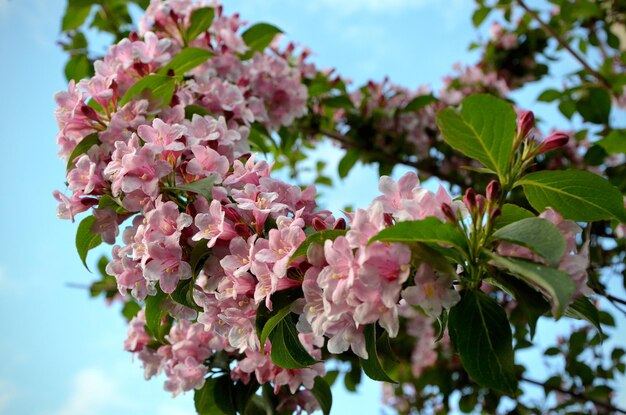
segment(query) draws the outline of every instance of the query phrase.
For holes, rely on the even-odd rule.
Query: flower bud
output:
[[[242,223],[236,223],[234,226],[234,230],[237,235],[242,237],[242,238],[246,239],[252,235],[250,229],[246,224]]]
[[[472,188],[468,188],[465,193],[463,197],[463,202],[467,208],[470,212],[473,212],[476,206],[476,197],[474,192]]]
[[[501,189],[498,181],[496,180],[492,180],[488,185],[486,189],[486,196],[488,201],[493,201],[497,199],[500,193]]]
[[[317,217],[315,217],[312,222],[312,225],[315,230],[318,231],[326,230],[327,229],[327,225],[326,224],[321,218]]]
[[[495,208],[490,214],[491,219],[494,220],[500,216],[501,215],[501,211],[500,208]]]
[[[477,209],[479,216],[482,216],[484,214],[485,208],[485,197],[479,194],[480,195],[476,195],[476,201]]]
[[[560,148],[566,145],[569,140],[569,136],[562,132],[555,132],[546,138],[539,146],[536,150],[537,154],[542,154],[552,150]]]
[[[520,116],[518,120],[517,131],[517,138],[523,138],[528,135],[532,128],[534,127],[535,121],[534,115],[532,111],[523,111]]]
[[[86,105],[82,105],[81,108],[81,112],[89,119],[93,121],[99,121],[100,118],[97,112],[92,108]]]
[[[338,230],[345,230],[347,226],[346,221],[344,218],[340,218],[336,220],[334,224],[333,229]]]
[[[457,222],[457,218],[451,206],[447,203],[442,203],[441,208],[442,211],[444,215],[448,220],[449,222],[453,224]]]

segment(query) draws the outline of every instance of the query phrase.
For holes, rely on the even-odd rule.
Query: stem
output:
[[[578,53],[569,45],[567,41],[557,34],[555,30],[542,20],[536,12],[532,10],[525,4],[524,0],[515,0],[533,19],[537,21],[541,28],[556,40],[560,46],[570,53],[572,57],[576,60],[584,67],[586,71],[594,77],[606,88],[610,91],[612,91],[611,83],[601,74],[590,66],[579,53]]]
[[[569,390],[554,386],[547,385],[541,382],[527,378],[521,377],[520,380],[529,383],[539,386],[549,390],[559,392],[570,396],[580,401],[585,402],[591,402],[598,406],[603,408],[609,410],[614,413],[626,414],[626,411],[611,404],[588,396],[582,393]]]

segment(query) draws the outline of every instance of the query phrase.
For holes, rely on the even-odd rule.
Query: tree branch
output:
[[[569,45],[567,41],[560,36],[555,30],[542,20],[536,12],[532,10],[525,4],[524,0],[516,0],[520,7],[524,9],[528,15],[538,22],[542,29],[555,39],[559,44],[562,47],[571,54],[573,58],[581,64],[587,72],[597,79],[602,85],[610,91],[613,91],[610,82],[601,74],[590,66],[579,53],[578,53]]]
[[[626,414],[626,411],[611,404],[588,396],[582,393],[569,390],[554,386],[544,384],[544,383],[535,380],[522,377],[520,380],[528,383],[540,386],[546,389],[568,395],[574,398],[583,402],[590,402],[605,409],[609,410],[614,413]]]

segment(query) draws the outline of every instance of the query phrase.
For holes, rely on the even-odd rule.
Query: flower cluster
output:
[[[369,207],[349,216],[351,227],[344,236],[313,247],[306,257],[291,258],[306,236],[305,229],[345,229],[346,221],[334,219],[330,212],[315,210],[315,189],[290,185],[270,177],[271,165],[249,154],[248,136],[250,123],[261,122],[271,131],[288,124],[306,112],[306,92],[299,69],[303,62],[293,65],[278,53],[254,53],[248,60],[241,57],[249,49],[238,33],[242,23],[237,16],[224,16],[217,6],[212,27],[185,46],[184,35],[191,13],[199,7],[195,2],[153,2],[143,20],[141,32],[119,42],[96,65],[96,76],[70,85],[67,92],[57,94],[60,156],[68,161],[67,181],[71,196],[56,191],[59,217],[69,219],[92,207],[94,232],[113,247],[112,258],[105,270],[116,279],[120,293],[141,301],[166,295],[159,307],[167,312],[161,319],[172,327],[160,337],[149,330],[144,309],[130,323],[125,349],[139,355],[148,378],[164,371],[167,377],[165,388],[175,394],[202,386],[210,371],[207,362],[220,352],[236,362],[230,371],[233,380],[271,382],[279,396],[283,385],[294,395],[301,386],[311,390],[315,378],[325,373],[321,362],[302,369],[283,369],[271,362],[271,341],[261,347],[254,324],[259,306],[272,309],[272,294],[298,286],[305,293],[300,312],[299,339],[311,356],[319,359],[327,337],[329,352],[338,354],[350,348],[358,355],[367,358],[362,328],[377,321],[393,337],[399,332],[398,306],[403,296],[412,304],[424,303],[424,310],[441,309],[437,290],[426,288],[426,294],[403,288],[411,273],[411,250],[403,244],[367,243],[379,231],[395,222],[434,216],[444,219],[439,206],[452,201],[444,190],[435,194],[420,188],[416,174],[408,174],[397,183],[386,177],[381,178],[382,195]],[[163,76],[161,70],[188,46],[209,50],[216,55],[176,79],[173,92],[167,103],[145,91],[133,95],[131,88],[147,76]],[[421,269],[414,280],[428,287],[436,283],[436,275]],[[206,262],[198,262],[195,252],[206,252]],[[304,394],[299,405],[312,407]],[[452,293],[449,279],[440,285]],[[129,219],[130,223],[120,232],[120,225]],[[187,301],[175,301],[187,294]]]
[[[56,190],[59,217],[73,220],[77,214],[92,209],[90,230],[114,248],[105,272],[114,277],[121,295],[144,306],[130,322],[125,347],[143,362],[146,379],[164,372],[166,389],[174,394],[200,388],[216,373],[238,383],[272,384],[281,407],[312,412],[318,406],[311,392],[318,377],[324,375],[323,352],[338,355],[348,351],[363,359],[371,359],[364,333],[367,326],[382,327],[392,338],[399,334],[401,321],[406,322],[409,336],[417,338],[412,355],[412,370],[415,377],[437,360],[432,322],[461,299],[453,284],[459,277],[454,270],[443,272],[415,254],[410,244],[371,241],[380,231],[402,222],[428,219],[442,225],[457,213],[476,211],[477,200],[454,201],[442,187],[435,193],[421,187],[416,173],[407,173],[396,182],[387,176],[380,177],[380,195],[366,208],[347,214],[347,221],[316,207],[314,186],[302,188],[271,177],[272,165],[250,153],[249,137],[253,123],[262,124],[271,134],[307,114],[307,81],[316,73],[305,61],[308,51],[295,57],[293,44],[281,53],[275,44],[268,50],[253,51],[240,32],[245,25],[237,15],[225,16],[221,7],[184,0],[152,1],[139,30],[110,48],[102,60],[95,62],[95,76],[69,85],[68,91],[57,94],[60,156],[68,163],[67,180],[70,197]],[[352,96],[353,103],[367,116],[377,116],[379,128],[407,138],[422,156],[430,153],[434,140],[436,102],[417,111],[397,112],[428,92],[425,88],[414,93],[384,84],[371,84]],[[257,324],[260,311],[273,312],[276,298],[289,290],[300,294],[288,311],[289,328],[297,330],[296,340],[315,362],[307,367],[281,367],[272,360],[272,338],[260,340]],[[575,236],[580,230],[550,210],[545,216],[565,232],[569,248],[560,265],[583,286],[586,250],[576,251]],[[195,11],[209,7],[215,15],[210,27],[192,38],[189,34]],[[473,83],[484,85],[485,77],[466,69],[459,78],[461,94],[475,93]],[[322,243],[310,243],[306,254],[295,255],[310,233],[333,231]],[[176,58],[197,50],[211,52],[193,67]],[[457,95],[441,93],[447,104],[457,103]],[[496,78],[488,85],[505,93],[506,89]],[[517,248],[507,255],[526,255]]]

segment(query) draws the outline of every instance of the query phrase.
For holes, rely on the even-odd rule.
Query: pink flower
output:
[[[187,166],[187,172],[190,174],[202,176],[208,176],[213,173],[217,174],[216,183],[221,183],[229,168],[229,164],[228,159],[210,148],[198,145],[195,145],[191,147],[194,157],[194,158],[190,160]]]
[[[199,231],[191,238],[195,241],[198,241],[202,239],[209,239],[207,244],[209,248],[214,246],[218,239],[227,240],[233,239],[236,235],[233,228],[229,223],[225,221],[225,213],[220,202],[214,199],[210,204],[209,213],[199,213],[195,219],[195,224]]]
[[[191,277],[191,270],[190,265],[186,262],[182,261],[182,251],[179,245],[173,245],[156,242],[148,245],[148,255],[152,258],[146,265],[143,272],[146,279],[153,281],[159,281],[161,289],[168,294],[172,293],[175,290],[179,280],[184,280]]]
[[[155,118],[150,126],[144,124],[139,126],[137,130],[138,135],[149,145],[155,149],[155,152],[160,152],[165,150],[170,151],[182,151],[185,147],[184,143],[180,141],[181,137],[185,134],[186,130],[184,126],[178,124],[170,125],[163,122],[160,118]]]
[[[415,285],[409,287],[402,291],[402,297],[406,300],[408,304],[421,307],[427,314],[437,319],[444,308],[448,310],[460,300],[460,296],[452,287],[452,280],[450,276],[444,275],[437,275],[433,269],[426,263],[422,263],[419,267],[415,275],[414,280]]]

